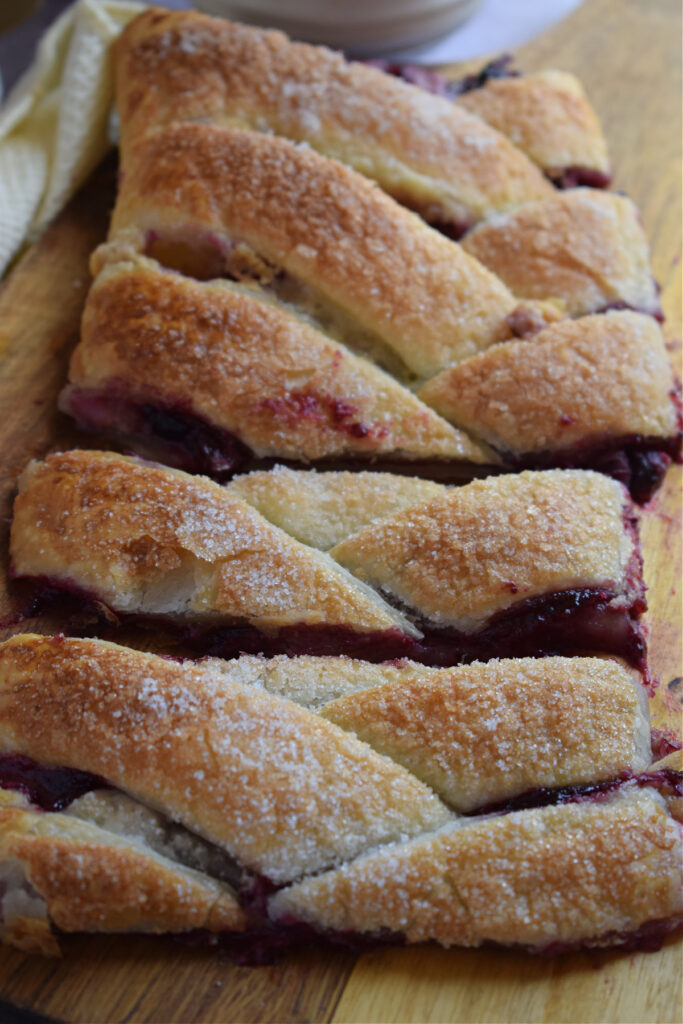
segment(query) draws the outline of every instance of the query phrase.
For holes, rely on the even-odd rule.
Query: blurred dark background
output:
[[[57,17],[74,0],[0,0],[0,75],[4,89],[2,96],[4,98],[20,75],[30,63],[39,38]],[[181,0],[154,0],[162,6],[175,7],[186,7],[191,5]]]

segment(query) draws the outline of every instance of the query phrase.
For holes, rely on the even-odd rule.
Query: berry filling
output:
[[[501,657],[541,656],[598,651],[618,655],[646,674],[646,644],[636,619],[640,611],[611,606],[614,594],[594,588],[568,590],[525,600],[492,616],[485,628],[474,634],[451,629],[435,627],[419,619],[417,623],[424,635],[420,640],[410,638],[397,629],[371,633],[360,633],[344,626],[292,625],[267,636],[251,626],[204,630],[182,630],[182,638],[193,650],[224,658],[238,657],[240,653],[275,655],[344,655],[377,663],[405,658],[433,667],[443,667]]]
[[[586,468],[593,469],[619,481],[627,488],[635,501],[641,504],[648,502],[661,484],[671,462],[681,460],[681,433],[669,438],[649,437],[641,435],[595,441],[578,442],[571,447],[513,457],[503,452],[499,453],[511,469]]]
[[[183,404],[167,404],[150,394],[149,401],[136,401],[124,395],[116,384],[98,392],[71,386],[64,391],[60,403],[62,410],[74,418],[80,428],[87,431],[111,431],[142,447],[149,456],[188,472],[205,474],[220,482],[228,481],[235,473],[282,464],[295,468],[307,468],[308,464],[296,459],[259,458],[233,433],[213,425]],[[640,435],[577,443],[568,448],[517,456],[499,452],[508,469],[590,468],[615,478],[625,485],[638,503],[646,503],[659,487],[671,462],[681,459],[681,432],[670,438],[647,437]],[[286,398],[263,401],[262,405],[273,413],[274,430],[279,417],[305,416],[319,419],[336,431],[356,438],[372,440],[377,434],[377,426],[357,421],[353,405],[330,396],[323,401],[317,396],[292,391]],[[373,471],[417,475],[445,482],[458,483],[501,470],[497,467],[462,463],[454,460],[394,458],[388,456],[372,462]],[[372,454],[371,449],[367,453],[341,458],[315,460],[315,466],[330,470],[355,469]]]
[[[22,621],[44,612],[58,603],[61,615],[68,615],[63,596],[68,595],[74,614],[85,612],[99,622],[117,627],[123,622],[159,631],[161,626],[194,654],[233,659],[241,654],[336,656],[346,656],[376,663],[406,658],[432,667],[444,667],[494,658],[575,654],[598,651],[619,656],[639,670],[648,681],[645,640],[638,619],[647,605],[635,582],[636,596],[629,607],[615,604],[613,591],[597,588],[571,589],[525,599],[493,615],[483,629],[473,634],[438,626],[416,619],[424,635],[419,641],[405,634],[397,627],[382,631],[360,632],[346,626],[298,623],[267,634],[249,624],[211,625],[182,623],[168,616],[121,613],[109,608],[95,595],[71,581],[44,577],[13,577],[31,583],[31,599],[14,621]],[[79,623],[79,632],[92,633],[93,623]]]
[[[595,189],[607,189],[611,182],[611,174],[594,169],[577,165],[557,169],[548,169],[544,172],[551,182],[560,190],[584,187]]]
[[[433,94],[451,98],[481,88],[491,79],[501,78],[520,77],[522,73],[512,68],[513,56],[508,54],[503,54],[487,63],[479,72],[467,75],[459,79],[449,79],[437,72],[415,64],[394,62],[380,59],[365,62],[390,75],[417,86]]]
[[[639,788],[653,788],[666,797],[683,796],[683,775],[679,772],[669,769],[659,769],[636,776],[629,772],[623,772],[616,778],[595,783],[586,783],[555,788],[539,787],[505,800],[493,802],[487,805],[480,807],[465,816],[471,817],[494,816],[522,810],[573,803],[598,802],[608,799],[618,790],[625,785],[633,785]]]
[[[69,768],[40,765],[28,757],[20,754],[0,754],[0,787],[20,792],[29,799],[32,804],[47,812],[61,811],[75,800],[93,790],[112,788],[109,783],[100,777],[87,772]]]
[[[169,406],[154,401],[137,403],[117,394],[115,389],[98,392],[72,387],[64,392],[60,402],[61,408],[75,419],[81,429],[89,431],[114,430],[123,436],[156,441],[161,458],[169,464],[185,471],[206,474],[221,482],[244,468],[250,457],[250,451],[233,433],[212,426],[189,409],[179,405]]]

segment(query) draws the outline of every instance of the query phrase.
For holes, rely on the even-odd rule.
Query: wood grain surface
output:
[[[584,952],[548,960],[502,951],[448,951],[433,947],[387,950],[360,957],[315,948],[269,968],[239,968],[209,951],[185,948],[168,940],[136,937],[74,937],[64,940],[61,961],[30,957],[6,948],[0,950],[0,998],[63,1021],[226,1022],[452,1022],[624,1022],[662,1024],[681,1022],[681,941],[673,938],[657,953]],[[639,205],[652,246],[654,272],[662,286],[667,335],[680,374],[681,287],[680,6],[677,0],[587,0],[568,20],[519,52],[518,65],[527,70],[551,66],[575,72],[582,79],[604,125],[616,173],[615,186],[629,193]],[[0,289],[0,441],[3,451],[0,492],[0,617],[7,617],[20,598],[5,585],[7,530],[17,475],[29,457],[84,441],[56,410],[55,397],[64,380],[88,283],[87,257],[104,235],[114,188],[114,161],[108,161],[35,247],[27,252]],[[650,605],[650,662],[660,686],[652,702],[653,724],[679,730],[683,689],[681,658],[681,469],[676,466],[640,521]],[[27,620],[21,628],[59,629],[59,617],[40,621]],[[155,647],[153,635],[134,640]]]

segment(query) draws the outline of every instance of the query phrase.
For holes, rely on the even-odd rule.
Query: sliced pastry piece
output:
[[[31,463],[21,479],[12,526],[11,547],[13,575],[84,596],[118,614],[167,620],[200,649],[225,656],[238,652],[269,653],[353,654],[376,662],[399,656],[441,665],[494,656],[596,650],[617,653],[644,668],[644,645],[637,619],[646,605],[632,509],[622,485],[598,474],[572,470],[520,474],[477,481],[379,521],[340,541],[327,556],[292,539],[239,498],[209,481],[111,454],[74,451]],[[393,609],[386,599],[405,608],[407,615]]]
[[[648,245],[637,209],[629,198],[610,192],[581,188],[557,193],[549,199],[529,204],[508,214],[497,216],[472,230],[462,242],[465,250],[494,272],[519,298],[555,300],[573,317],[614,308],[627,307],[661,318],[658,290],[650,269]]]
[[[637,944],[639,937],[646,949],[680,923],[683,910],[681,826],[672,818],[666,799],[651,787],[640,789],[634,783],[605,798],[525,810],[500,816],[458,820],[430,836],[380,849],[339,868],[280,891],[270,899],[270,914],[277,920],[304,921],[325,934],[345,932],[379,935],[389,933],[409,943],[434,940],[445,946],[478,946],[484,943],[524,946],[534,951],[558,952],[579,946]]]
[[[181,663],[93,640],[20,634],[0,646],[0,751],[31,758],[39,764],[94,773],[106,782],[219,847],[242,867],[278,885],[348,859],[379,845],[434,830],[454,817],[432,791],[407,771],[334,724],[291,702],[234,680],[211,663]]]
[[[349,167],[285,139],[256,132],[191,123],[174,124],[137,139],[124,151],[123,174],[110,229],[110,243],[96,251],[92,269],[136,251],[157,259],[164,265],[203,278],[225,276],[256,282],[315,316],[319,323],[356,348],[364,347],[393,371],[425,377],[514,334],[539,329],[545,317],[558,318],[556,310],[520,305],[503,283],[456,244],[434,230]]]
[[[328,48],[292,43],[284,34],[210,18],[190,11],[169,12],[152,9],[130,23],[119,38],[114,51],[117,99],[124,149],[130,139],[169,122],[196,121],[253,129],[285,136],[350,165],[378,182],[383,189],[419,212],[430,222],[442,224],[456,234],[479,219],[551,193],[548,182],[520,150],[479,118],[439,96],[432,95],[365,64],[351,63]]]
[[[40,585],[79,596],[116,614],[164,620],[193,635],[198,643],[219,645],[220,652],[249,651],[362,653],[378,660],[406,653],[418,631],[399,613],[325,555],[292,539],[288,534],[267,522],[254,508],[212,481],[107,452],[75,451],[47,456],[44,462],[32,462],[24,472],[15,504],[11,543],[13,574],[32,578]]]
[[[303,462],[336,459],[461,463],[497,460],[444,420],[389,375],[326,336],[265,293],[226,281],[201,283],[161,269],[155,262],[140,258],[136,262],[107,265],[89,292],[83,317],[80,343],[72,356],[68,386],[61,398],[60,406],[82,425],[139,439],[175,466],[221,478],[253,458],[278,457]]]
[[[531,342],[511,342],[495,346],[430,380],[420,391],[420,397],[452,422],[489,444],[511,466],[591,466],[621,480],[639,502],[648,499],[661,481],[671,458],[680,455],[681,405],[676,382],[659,325],[650,317],[625,310],[564,321],[543,329]]]
[[[234,478],[227,486],[228,490],[255,507],[267,519],[307,545],[327,550],[361,528],[416,504],[445,493],[444,485],[414,476],[364,471],[298,471],[279,465],[268,471],[256,471]]]
[[[248,919],[230,885],[158,852],[140,840],[129,838],[64,813],[46,813],[34,808],[15,793],[0,790],[0,876],[3,880],[0,907],[0,939],[28,952],[58,954],[59,946],[53,927],[62,932],[125,932],[178,933],[200,929],[208,933],[244,932]]]
[[[486,67],[480,76],[472,76],[469,85],[457,98],[457,104],[478,116],[507,137],[547,174],[556,185],[563,188],[584,185],[596,188],[607,187],[611,177],[607,148],[600,124],[580,82],[575,76],[561,71],[549,69],[527,74],[488,74]]]
[[[507,801],[543,803],[550,790],[563,790],[568,798],[575,787],[592,789],[597,783],[644,771],[652,761],[646,692],[630,673],[614,661],[592,658],[508,659],[446,669],[432,669],[409,662],[380,666],[344,658],[276,658],[268,660],[246,656],[223,665],[230,676],[308,706],[405,767],[427,784],[457,811],[464,812]]]
[[[447,664],[468,658],[591,650],[619,653],[635,664],[644,665],[644,647],[638,619],[645,606],[641,564],[632,505],[622,485],[598,473],[577,470],[554,470],[493,477],[476,481],[369,525],[332,548],[329,555],[407,612],[425,633],[423,643]]]

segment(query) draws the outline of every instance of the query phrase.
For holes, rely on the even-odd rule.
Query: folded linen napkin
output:
[[[33,64],[17,84],[0,111],[0,277],[23,243],[35,239],[87,177],[109,148],[108,125],[113,93],[109,46],[127,22],[143,10],[146,5],[126,0],[79,0],[60,16],[41,40]]]

